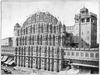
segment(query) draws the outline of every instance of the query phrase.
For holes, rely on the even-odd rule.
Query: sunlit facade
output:
[[[15,50],[15,61],[17,65],[17,66],[22,67],[34,68],[47,70],[50,71],[57,71],[57,72],[63,69],[63,65],[64,53],[63,46],[64,48],[64,40],[63,36],[65,31],[66,31],[66,29],[65,25],[62,25],[61,22],[58,21],[57,18],[50,14],[51,13],[45,12],[38,12],[32,15],[33,16],[28,17],[28,19],[24,22],[22,27],[17,23],[14,28],[15,36],[15,43],[16,41]]]

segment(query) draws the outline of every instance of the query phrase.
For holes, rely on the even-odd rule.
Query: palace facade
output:
[[[17,22],[15,26],[14,25],[15,39],[15,43],[16,41],[15,50],[15,61],[17,65],[17,66],[22,67],[34,68],[38,69],[42,69],[50,71],[54,71],[58,72],[63,69],[64,49],[63,51],[64,43],[64,32],[66,32],[66,28],[65,25],[61,24],[61,22],[57,20],[58,19],[49,13],[47,12],[38,12],[32,15],[33,16],[28,17],[26,21],[24,22],[22,28]]]

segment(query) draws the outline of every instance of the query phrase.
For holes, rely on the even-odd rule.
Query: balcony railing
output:
[[[65,52],[65,54],[64,58],[67,59],[74,59],[81,60],[94,61],[99,61],[99,49],[97,48],[90,48],[92,49],[87,48],[83,49],[85,48],[81,48],[79,51],[79,48],[66,48],[64,52]]]

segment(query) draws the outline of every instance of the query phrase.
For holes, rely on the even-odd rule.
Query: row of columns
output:
[[[62,39],[65,39],[63,37],[65,36],[61,35],[53,35],[49,34],[51,35],[32,35],[28,36],[18,37],[16,39],[16,44],[17,46],[24,45],[36,45],[34,44],[39,45],[51,45],[55,46],[56,45],[62,46],[63,44]]]
[[[47,47],[43,47],[43,48],[36,46],[36,48],[34,48],[34,46],[30,47],[22,47],[24,48],[19,47],[15,49],[15,53],[16,51],[15,56],[15,62],[18,62],[16,64],[19,66],[26,67],[27,65],[27,67],[40,69],[49,70],[50,71],[50,67],[53,69],[51,71],[57,71],[57,72],[61,70],[62,68],[63,53],[63,50],[62,49],[58,47],[59,48]],[[34,53],[34,49],[37,49],[35,51]],[[37,66],[32,66],[35,65]],[[42,62],[43,61],[45,62]]]
[[[46,24],[42,23],[41,25],[40,23],[35,25],[30,25],[24,28],[19,29],[18,31],[17,29],[17,36],[29,34],[33,34],[42,33],[59,33],[59,34],[65,31],[66,31],[66,29],[65,25],[60,25],[62,24],[58,25]]]
[[[17,66],[23,67],[34,68],[38,69],[42,69],[50,71],[54,71],[59,72],[61,69],[62,71],[62,59],[46,58],[37,57],[33,57],[19,56],[15,56],[16,60],[15,61],[17,62]]]

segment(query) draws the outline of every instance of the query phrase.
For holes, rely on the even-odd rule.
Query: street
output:
[[[9,74],[5,71],[7,70],[11,72],[11,74],[29,74],[29,73],[24,71],[18,70],[16,70],[12,67],[5,66],[1,66],[1,74]]]
[[[14,67],[7,66],[3,66],[2,64],[1,69],[1,74],[22,74],[26,75],[24,74],[28,75],[26,74],[30,75],[28,74],[33,75],[50,75],[48,74],[53,75],[57,74],[55,73],[54,73],[47,71],[44,72],[44,70],[40,70],[28,71],[29,70],[25,71],[27,70],[18,69],[14,69]],[[12,73],[8,73],[4,71],[7,70],[11,72]]]

